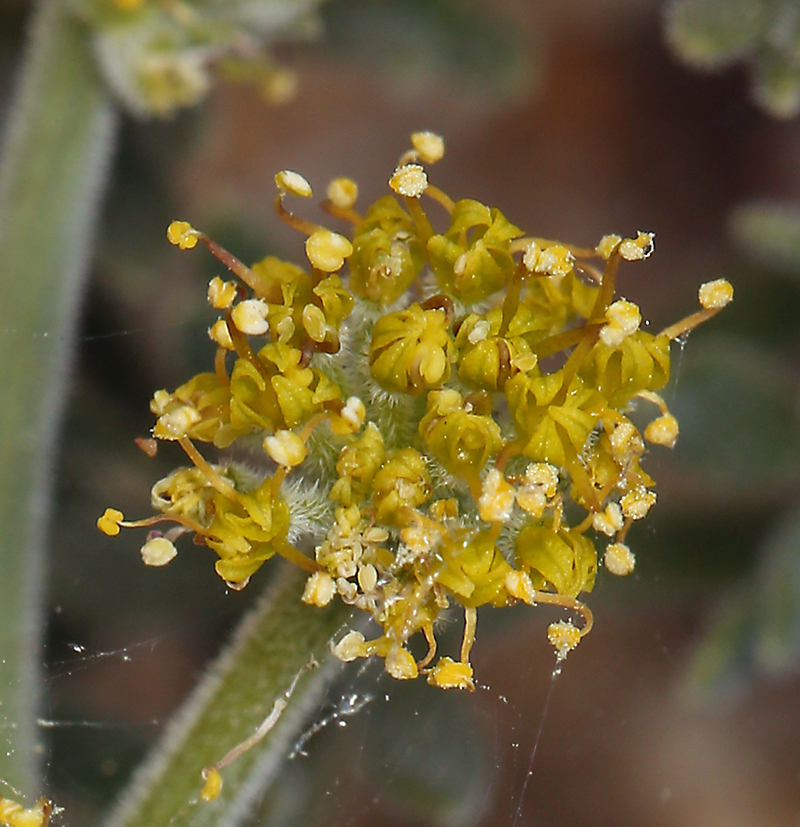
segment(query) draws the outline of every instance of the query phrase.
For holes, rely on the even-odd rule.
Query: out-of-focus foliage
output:
[[[736,210],[731,217],[731,224],[734,236],[754,259],[770,267],[778,267],[791,276],[800,276],[800,206],[795,204],[785,205],[765,202],[747,204]]]
[[[687,423],[688,440],[682,447],[696,464],[712,453],[717,459],[714,473],[748,495],[748,506],[764,501],[764,490],[780,490],[791,503],[798,479],[798,389],[800,374],[795,366],[765,348],[760,342],[781,340],[781,345],[798,346],[790,311],[799,297],[790,295],[768,307],[770,294],[762,284],[747,319],[736,332],[739,338],[701,350],[699,363],[692,362],[675,407]],[[694,699],[717,697],[761,674],[776,675],[800,666],[800,577],[800,519],[796,516],[781,517],[758,546],[756,572],[723,596],[688,672],[686,689]],[[800,113],[800,3],[795,0],[672,0],[665,9],[666,37],[680,58],[701,69],[720,70],[742,60],[751,70],[754,100],[772,116],[787,119]],[[731,233],[766,280],[787,279],[781,292],[795,293],[800,273],[800,206],[753,201],[735,209],[730,218]],[[717,415],[723,405],[726,413],[723,420]],[[758,317],[767,323],[758,330]]]
[[[478,96],[480,104],[496,106],[504,100],[526,93],[538,74],[540,50],[538,44],[527,42],[524,31],[510,19],[479,5],[455,0],[332,0],[323,11],[326,32],[333,46],[364,64],[383,65],[399,92],[406,97],[430,84],[452,83],[454,92],[459,91]]]
[[[800,4],[795,0],[671,0],[666,9],[666,36],[679,57],[691,65],[708,70],[721,69],[741,60],[748,64],[752,73],[753,95],[757,103],[775,117],[791,118],[800,112]]]
[[[789,514],[779,520],[758,548],[758,563],[755,571],[731,589],[720,601],[690,665],[685,687],[689,701],[702,703],[710,698],[733,697],[758,674],[771,678],[783,677],[796,669],[800,659],[800,511],[795,507]]]
[[[800,459],[800,369],[785,355],[798,345],[795,315],[800,299],[800,210],[797,206],[764,202],[742,205],[731,214],[730,227],[734,238],[745,251],[758,278],[760,289],[753,292],[748,322],[750,330],[738,319],[738,338],[707,345],[691,356],[675,409],[690,426],[686,428],[693,460],[702,462],[707,451],[717,449],[723,461],[715,467],[735,481],[748,511],[766,516],[766,526],[756,547],[753,567],[724,592],[706,628],[688,671],[684,688],[693,703],[735,695],[759,677],[775,679],[800,668]],[[725,427],[721,427],[716,412],[725,404]],[[778,503],[764,497],[764,491],[780,492]]]

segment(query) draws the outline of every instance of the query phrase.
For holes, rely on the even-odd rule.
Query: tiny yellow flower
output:
[[[360,657],[363,657],[366,651],[364,635],[356,631],[351,631],[344,636],[339,642],[331,647],[332,654],[339,660],[345,662],[350,662]]]
[[[266,334],[269,330],[268,318],[269,314],[269,307],[265,302],[259,299],[248,299],[235,305],[232,311],[231,316],[237,329],[246,335],[259,336]]]
[[[612,574],[619,576],[626,576],[633,572],[635,565],[635,557],[628,546],[622,543],[615,543],[608,546],[604,555],[604,561],[606,569]]]
[[[639,231],[635,239],[625,239],[619,244],[618,249],[620,256],[627,261],[636,261],[645,259],[651,255],[654,249],[654,234]]]
[[[442,657],[428,676],[428,683],[437,687],[446,689],[453,688],[474,691],[473,668],[468,664],[455,661],[448,657]]]
[[[418,675],[418,670],[417,665],[412,655],[405,649],[401,647],[395,647],[386,655],[385,662],[385,666],[386,672],[394,678],[400,680],[414,680]]]
[[[284,170],[277,173],[274,179],[276,185],[280,192],[306,198],[312,197],[313,193],[311,186],[305,178],[298,173],[288,170]]]
[[[226,282],[218,277],[214,277],[209,283],[207,296],[209,304],[216,309],[221,310],[226,310],[231,307],[237,295],[237,288],[235,283],[230,281]]]
[[[389,185],[393,191],[400,195],[415,198],[419,198],[428,187],[428,181],[427,176],[423,167],[416,164],[407,164],[397,169],[389,181]]]
[[[120,523],[125,520],[122,512],[116,509],[111,508],[107,508],[104,513],[97,521],[97,526],[102,532],[108,536],[117,536],[120,532]]]
[[[441,384],[449,378],[452,340],[447,331],[449,323],[444,311],[436,309],[423,310],[416,302],[405,310],[387,314],[378,319],[373,329],[369,352],[370,372],[379,383],[390,390],[415,393]]]
[[[319,571],[312,574],[306,582],[305,588],[301,600],[307,604],[323,607],[329,604],[335,596],[336,590],[334,580],[328,572],[323,571]]]
[[[481,519],[488,522],[505,521],[510,517],[514,503],[515,495],[513,486],[505,480],[502,473],[496,469],[491,469],[485,478],[480,498],[477,503]]]
[[[565,659],[569,652],[576,648],[580,641],[580,633],[576,626],[569,622],[565,621],[559,621],[550,624],[548,628],[548,640],[555,649],[557,656],[557,660],[561,661]]]
[[[320,229],[311,234],[308,238],[305,245],[306,253],[311,264],[319,270],[331,273],[338,271],[343,266],[344,262],[353,252],[353,247],[350,241],[343,236],[325,229]]]
[[[620,345],[624,339],[630,336],[637,331],[641,323],[641,316],[638,305],[623,299],[613,303],[606,309],[605,316],[607,324],[600,330],[600,337],[603,344],[613,347]]]
[[[199,234],[188,222],[182,221],[173,221],[169,226],[167,230],[167,235],[169,242],[183,250],[193,249],[198,243]]]
[[[221,348],[228,350],[234,350],[234,345],[228,327],[224,319],[219,319],[208,330],[208,337]]]
[[[676,443],[679,432],[679,426],[676,418],[672,415],[667,413],[650,422],[646,428],[644,433],[645,439],[654,444],[672,448]]]
[[[155,537],[146,542],[141,549],[141,555],[145,565],[153,567],[161,567],[166,565],[177,556],[177,550],[172,542],[165,537]]]
[[[622,238],[618,235],[614,234],[609,234],[602,237],[596,248],[597,254],[603,259],[608,260],[614,251],[620,244],[622,242]]]
[[[221,792],[223,783],[221,775],[216,768],[211,767],[203,770],[202,776],[204,781],[204,785],[201,791],[201,797],[203,801],[209,802],[218,798]]]
[[[358,186],[353,180],[344,177],[340,177],[332,180],[329,184],[327,190],[327,196],[333,205],[340,209],[350,209],[355,206],[358,195]]]
[[[294,432],[287,430],[279,430],[274,435],[268,436],[264,439],[264,449],[270,457],[276,464],[288,468],[292,468],[301,464],[308,454],[308,450],[303,440]]]
[[[705,283],[699,288],[699,299],[701,306],[705,309],[721,309],[731,302],[733,298],[733,288],[729,282],[725,279],[720,279]]]
[[[429,131],[413,132],[411,138],[411,142],[420,160],[424,163],[432,164],[438,161],[443,157],[445,149],[444,140],[442,137]]]

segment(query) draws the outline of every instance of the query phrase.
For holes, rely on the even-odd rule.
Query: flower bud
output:
[[[447,331],[448,321],[444,311],[437,309],[422,310],[416,302],[405,310],[385,315],[379,318],[373,329],[369,355],[370,371],[374,379],[389,390],[418,393],[446,382],[450,374],[450,356],[452,341]]]

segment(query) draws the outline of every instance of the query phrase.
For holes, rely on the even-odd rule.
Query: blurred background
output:
[[[300,260],[303,239],[280,223],[272,210],[274,172],[286,168],[300,171],[319,192],[338,174],[358,180],[362,204],[380,196],[411,131],[426,129],[445,135],[448,151],[431,176],[450,196],[481,199],[533,234],[591,247],[604,233],[656,232],[656,255],[621,272],[620,292],[639,304],[655,330],[695,310],[699,283],[724,276],[736,287],[735,304],[673,351],[673,379],[666,396],[682,427],[676,451],[653,450],[644,465],[658,481],[658,506],[630,535],[637,571],[622,582],[602,571],[590,602],[597,625],[556,679],[545,629],[554,616],[545,609],[482,610],[473,661],[482,688],[469,696],[391,682],[374,669],[347,668],[314,723],[329,723],[305,743],[251,823],[290,825],[637,825],[800,825],[800,332],[800,220],[789,205],[800,198],[800,123],[775,119],[752,103],[746,67],[702,75],[681,63],[665,39],[664,4],[658,0],[332,0],[321,8],[322,30],[314,41],[278,47],[277,59],[297,75],[297,94],[282,106],[267,105],[251,86],[219,83],[206,103],[165,122],[124,120],[81,323],[80,348],[60,443],[48,597],[47,669],[48,787],[70,825],[94,824],[269,577],[268,565],[243,593],[227,592],[200,548],[158,571],[142,567],[135,533],[109,541],[94,524],[107,505],[146,516],[151,485],[181,460],[168,446],[150,460],[133,443],[153,425],[147,405],[154,389],[176,386],[211,360],[205,283],[222,268],[202,251],[183,255],[164,240],[171,219],[189,219],[247,262],[270,254]],[[26,0],[5,0],[0,9],[0,96],[6,102],[32,5]]]

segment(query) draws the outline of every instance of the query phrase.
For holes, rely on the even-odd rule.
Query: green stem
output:
[[[43,553],[46,537],[57,434],[74,347],[75,325],[97,217],[116,132],[116,116],[92,64],[86,33],[57,0],[42,0],[35,13],[0,161],[0,317],[0,390],[0,611],[0,778],[28,796],[39,795],[36,716],[40,697],[40,653],[44,616],[42,595],[46,569]]]
[[[325,609],[307,606],[300,599],[306,574],[287,566],[239,627],[231,643],[168,726],[161,745],[136,773],[128,790],[107,821],[104,827],[233,827],[241,822],[275,776],[331,675],[331,657],[327,651],[328,643],[349,617],[349,609],[339,602]],[[220,798],[208,803],[201,800],[202,769],[221,760],[229,750],[251,735],[270,713],[276,699],[283,695],[312,656],[324,666],[304,673],[277,725],[263,740],[222,770],[223,786]]]

